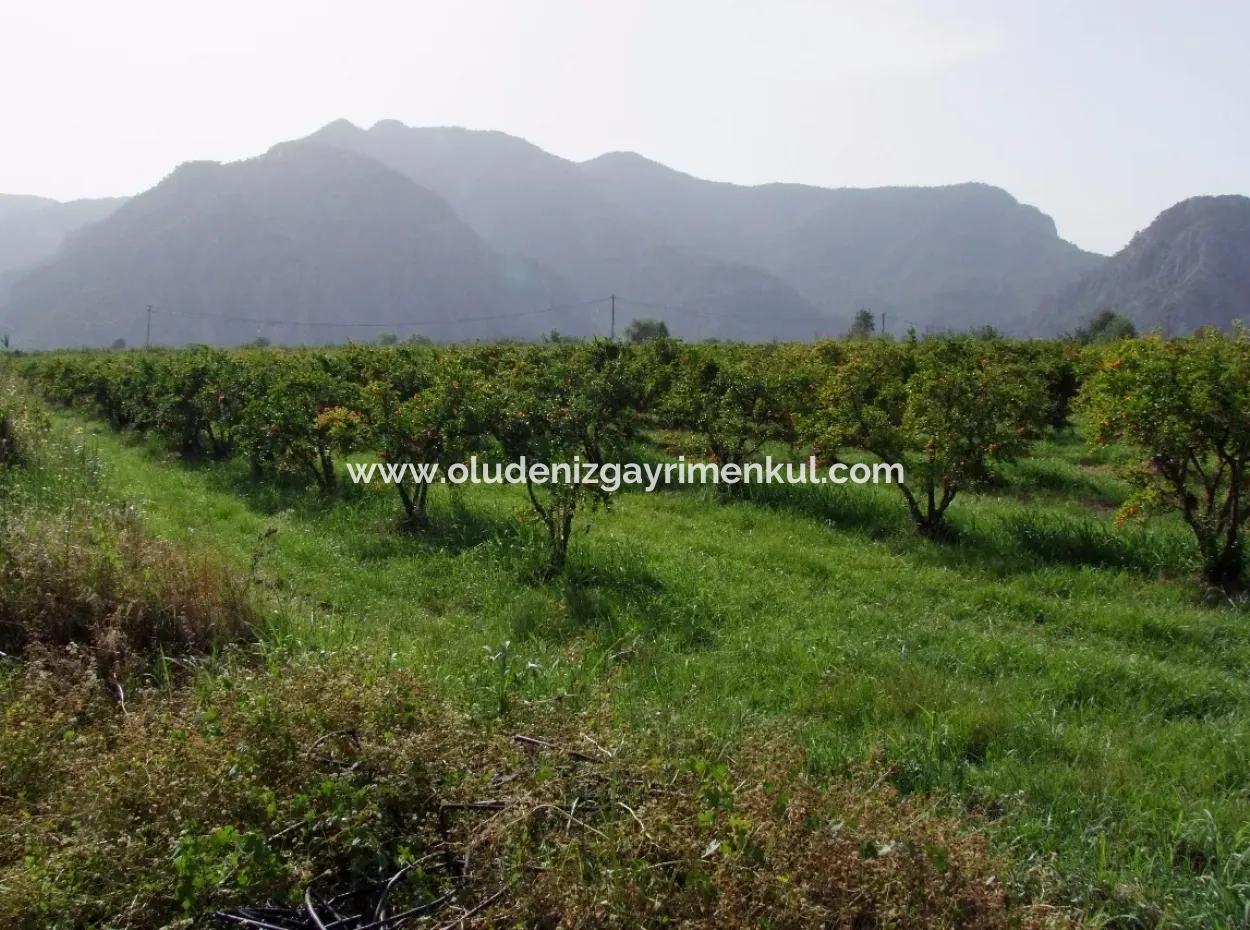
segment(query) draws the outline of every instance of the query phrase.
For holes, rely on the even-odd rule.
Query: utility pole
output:
[[[614,341],[615,337],[615,304],[616,298],[614,294],[610,298],[611,307],[610,312],[610,340]]]
[[[151,304],[148,304],[146,308],[147,317],[146,324],[145,348],[150,347],[151,322],[153,309]]]
[[[882,310],[881,317],[881,334],[883,338],[886,334],[886,312]]]

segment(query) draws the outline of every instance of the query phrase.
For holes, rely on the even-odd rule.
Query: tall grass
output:
[[[35,644],[53,647],[80,646],[90,650],[113,677],[158,655],[204,653],[228,643],[252,639],[259,615],[250,597],[248,581],[212,555],[191,553],[185,546],[154,538],[144,529],[134,510],[101,498],[98,465],[81,434],[52,434],[39,404],[11,383],[0,382],[0,416],[12,453],[0,480],[0,653],[21,654]]]

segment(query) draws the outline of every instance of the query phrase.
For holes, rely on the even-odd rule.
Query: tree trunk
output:
[[[318,453],[320,461],[320,483],[323,490],[328,493],[333,491],[336,486],[336,475],[332,458],[328,450],[319,448]]]
[[[1220,548],[1209,557],[1204,558],[1203,573],[1205,578],[1210,584],[1229,595],[1237,595],[1246,591],[1244,550],[1239,536],[1234,540]]]

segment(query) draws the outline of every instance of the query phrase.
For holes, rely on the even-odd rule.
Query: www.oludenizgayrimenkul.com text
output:
[[[453,463],[443,470],[438,463],[347,463],[346,468],[353,483],[483,485],[508,484],[592,484],[612,493],[624,486],[640,487],[648,493],[672,484],[710,484],[715,485],[758,484],[903,484],[905,480],[903,466],[898,463],[833,463],[827,467],[819,465],[814,456],[803,462],[775,461],[768,455],[763,462],[735,463],[687,462],[683,455],[674,463],[588,463],[575,456],[572,461],[555,463],[529,462],[524,456],[513,462],[488,461],[472,455],[468,461]]]

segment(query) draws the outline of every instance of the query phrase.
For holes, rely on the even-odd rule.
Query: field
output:
[[[169,432],[105,424],[108,406],[83,402],[53,410],[46,431],[51,448],[78,464],[48,464],[15,478],[25,507],[50,513],[74,500],[125,502],[151,536],[220,562],[251,585],[265,615],[259,637],[271,664],[300,656],[343,656],[363,668],[403,670],[483,732],[507,730],[535,716],[612,733],[641,755],[676,760],[731,760],[782,740],[797,743],[805,776],[838,785],[875,766],[883,782],[987,838],[1014,921],[1060,919],[1096,926],[1243,926],[1250,906],[1250,617],[1240,599],[1201,592],[1194,536],[1178,515],[1164,512],[1143,523],[1116,519],[1135,489],[1121,475],[1142,456],[1127,444],[1091,442],[1083,412],[1033,435],[1022,455],[1004,457],[976,485],[960,489],[939,539],[917,531],[898,492],[890,487],[755,487],[727,496],[709,487],[618,492],[606,508],[579,501],[564,564],[551,571],[544,530],[522,487],[432,488],[421,527],[404,526],[393,488],[339,483],[333,492],[285,472],[258,478],[244,455],[172,454]],[[700,443],[699,424],[650,415],[627,438],[630,458],[657,462]],[[773,431],[757,437],[761,451],[798,458],[801,442]],[[338,457],[369,461],[365,442]]]

